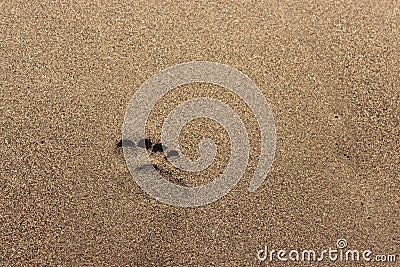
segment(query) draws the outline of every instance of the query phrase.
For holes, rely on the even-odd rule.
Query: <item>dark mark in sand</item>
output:
[[[173,157],[179,157],[179,155],[178,151],[174,150],[170,150],[172,151],[168,152],[166,157],[168,158]]]
[[[152,142],[148,139],[141,139],[140,141],[139,139],[138,146],[139,147],[149,149],[152,147]]]
[[[156,143],[158,144],[154,144],[152,151],[153,152],[162,152],[167,148],[160,143]]]
[[[135,147],[135,144],[130,140],[126,139],[122,139],[115,145],[120,148],[123,147]]]

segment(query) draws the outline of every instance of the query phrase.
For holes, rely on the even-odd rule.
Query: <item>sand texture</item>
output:
[[[349,248],[372,251],[376,254],[400,254],[400,2],[394,1],[249,1],[224,3],[171,1],[5,1],[0,5],[0,266],[261,266],[356,266],[356,263],[332,263],[259,262],[256,253],[266,245],[275,249],[323,249],[336,246],[337,239],[346,238]],[[273,111],[277,136],[275,160],[266,180],[256,192],[250,194],[247,189],[260,153],[258,126],[251,112],[241,99],[222,87],[205,84],[193,84],[179,87],[159,101],[148,120],[147,135],[154,142],[159,142],[162,121],[172,108],[186,100],[200,96],[216,98],[231,106],[247,126],[251,147],[250,160],[244,175],[236,187],[220,200],[198,208],[182,208],[162,204],[143,192],[129,173],[119,141],[126,107],[138,87],[154,74],[173,65],[194,60],[204,60],[226,64],[243,72],[259,86]],[[191,159],[199,157],[198,142],[204,137],[213,138],[218,146],[218,156],[208,170],[191,175],[175,169],[158,154],[151,155],[153,162],[159,165],[166,179],[182,185],[194,186],[209,183],[222,172],[229,158],[229,136],[219,124],[207,119],[199,119],[186,126],[181,135],[182,150]],[[363,263],[367,266],[399,266],[399,255],[395,264]]]

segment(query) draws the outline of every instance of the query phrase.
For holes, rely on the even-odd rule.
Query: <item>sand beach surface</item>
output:
[[[205,1],[165,1],[0,1],[0,266],[333,266],[356,266],[357,262],[330,261],[327,257],[322,263],[279,261],[275,253],[273,262],[259,260],[257,253],[267,245],[270,250],[313,250],[336,249],[339,238],[347,241],[346,249],[371,250],[372,256],[397,254],[396,262],[384,263],[360,261],[361,266],[397,266],[400,261],[400,6],[398,1],[238,1],[220,3]],[[202,84],[184,85],[169,93],[157,103],[149,118],[146,133],[152,142],[159,142],[162,122],[175,105],[196,97],[216,98],[231,106],[245,123],[250,141],[251,151],[246,171],[236,187],[220,200],[198,208],[183,208],[164,204],[144,193],[129,172],[122,149],[118,147],[126,108],[135,91],[155,73],[180,63],[199,60],[223,63],[244,72],[260,88],[274,115],[277,136],[275,159],[264,183],[253,194],[247,190],[260,152],[259,128],[248,106],[232,92],[216,85]],[[217,122],[203,118],[193,121],[185,127],[180,136],[182,150],[191,160],[199,157],[198,142],[204,137],[212,138],[219,147],[215,162],[206,170],[191,175],[175,169],[157,153],[151,156],[166,178],[175,183],[190,186],[206,184],[217,178],[228,162],[230,153],[229,136]]]

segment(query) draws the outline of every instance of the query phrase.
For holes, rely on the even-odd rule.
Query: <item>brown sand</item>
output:
[[[376,254],[399,254],[400,242],[400,118],[400,21],[399,2],[336,1],[293,3],[265,2],[217,4],[205,2],[175,3],[111,1],[106,2],[66,1],[62,4],[49,1],[1,1],[0,32],[1,189],[0,200],[0,265],[8,266],[258,266],[257,251],[266,244],[275,249],[316,249],[335,248],[338,238],[345,238],[352,249],[370,249]],[[195,60],[215,61],[235,67],[249,76],[262,90],[274,113],[277,130],[277,150],[273,167],[263,185],[254,193],[246,192],[256,161],[258,131],[244,105],[221,88],[203,85],[202,93],[192,92],[199,88],[192,85],[180,88],[155,110],[148,131],[150,137],[157,140],[160,120],[173,105],[191,97],[203,94],[220,98],[235,107],[249,128],[252,147],[251,159],[245,176],[230,193],[218,201],[199,208],[181,208],[164,205],[145,194],[130,176],[121,149],[114,147],[120,138],[125,109],[136,89],[154,73],[178,63]],[[225,165],[229,152],[226,133],[216,126],[200,120],[182,134],[182,144],[188,156],[197,157],[196,142],[212,129],[221,153],[209,170],[190,179],[182,173],[176,174],[180,182],[192,185],[205,183],[216,177]],[[270,266],[291,266],[295,263],[266,263]],[[333,262],[325,261],[323,266],[332,266]]]

